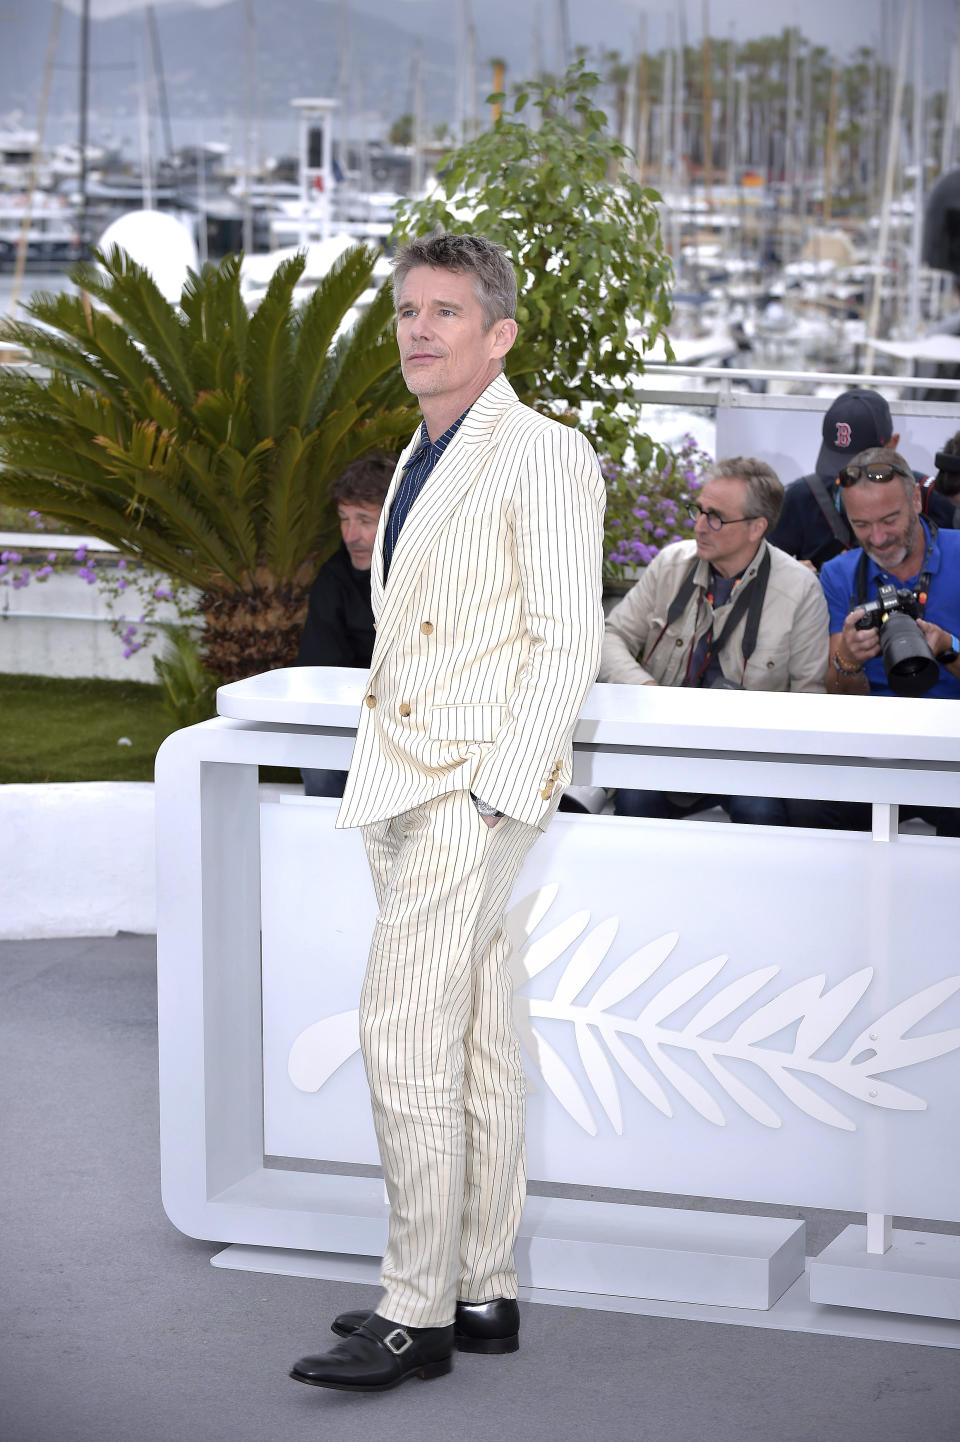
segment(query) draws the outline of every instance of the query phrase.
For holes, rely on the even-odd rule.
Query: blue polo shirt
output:
[[[930,574],[929,594],[924,617],[950,634],[960,635],[960,530],[940,530],[931,548],[929,548],[929,525],[921,518],[929,550],[925,568]],[[856,571],[862,552],[857,547],[836,557],[825,564],[820,573],[820,579],[829,607],[831,635],[841,632],[847,614],[855,607]],[[868,557],[866,576],[866,600],[876,600],[878,584],[882,583],[912,589],[920,574],[900,581],[881,568]],[[871,694],[894,695],[887,680],[881,655],[877,655],[866,663],[865,670]],[[927,694],[930,698],[960,699],[960,680],[941,666],[937,683]]]

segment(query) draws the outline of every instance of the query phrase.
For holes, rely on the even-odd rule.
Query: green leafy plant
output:
[[[638,430],[639,403],[633,393],[634,380],[643,371],[643,354],[663,335],[670,316],[672,265],[662,246],[656,191],[641,187],[629,171],[629,151],[608,133],[606,115],[594,105],[592,93],[600,80],[578,60],[560,81],[532,84],[514,97],[511,111],[505,95],[490,96],[505,108],[493,127],[452,153],[444,174],[442,195],[400,202],[395,238],[400,241],[440,228],[450,231],[472,230],[504,245],[515,265],[520,285],[519,341],[507,357],[506,374],[526,402],[558,417],[579,422],[601,452],[617,463],[629,454],[643,468],[654,454],[650,440]],[[520,118],[529,103],[540,114],[537,127]]]
[[[0,337],[24,347],[42,375],[21,366],[0,369],[0,501],[41,513],[114,544],[122,555],[198,592],[204,666],[228,681],[293,661],[310,586],[321,562],[337,543],[336,515],[328,497],[329,483],[354,459],[371,449],[398,449],[413,428],[412,404],[397,367],[390,291],[382,289],[351,326],[348,321],[372,279],[374,253],[360,246],[347,250],[299,310],[292,297],[306,260],[301,255],[280,265],[256,311],[248,315],[240,289],[240,256],[188,276],[178,307],[167,302],[148,273],[117,248],[96,257],[99,266],[78,266],[70,273],[81,294],[35,295],[26,307],[30,321],[2,323]]]
[[[216,714],[216,691],[221,679],[204,666],[193,628],[164,623],[158,628],[165,633],[166,641],[163,653],[153,659],[154,670],[163,692],[164,709],[179,729],[208,719]]]

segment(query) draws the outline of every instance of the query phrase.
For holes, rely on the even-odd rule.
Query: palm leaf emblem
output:
[[[828,988],[825,973],[807,977],[761,999],[781,971],[774,963],[724,982],[725,954],[702,961],[659,985],[656,975],[676,948],[679,932],[656,937],[628,955],[597,986],[593,985],[619,933],[619,918],[607,918],[592,925],[589,911],[573,912],[542,932],[540,928],[560,892],[554,883],[525,896],[508,912],[507,925],[513,945],[516,1026],[534,1069],[557,1102],[588,1135],[596,1135],[602,1115],[616,1134],[623,1134],[622,1087],[632,1087],[665,1116],[673,1117],[678,1099],[713,1125],[724,1126],[731,1105],[764,1127],[780,1128],[784,1116],[740,1076],[741,1063],[750,1063],[794,1107],[824,1125],[849,1132],[857,1129],[851,1101],[886,1110],[924,1111],[926,1100],[885,1078],[889,1075],[960,1048],[960,1027],[911,1037],[907,1035],[960,989],[960,976],[950,976],[921,990],[863,1027],[840,1058],[819,1055],[865,997],[875,974],[872,967],[862,968]],[[300,1033],[291,1049],[288,1064],[290,1079],[299,1090],[316,1092],[359,1047],[357,1011],[348,1011],[320,1020]],[[586,1087],[545,1034],[544,1022],[572,1027]],[[567,955],[550,998],[523,995],[531,980]],[[790,1051],[772,1042],[788,1028],[796,1028]],[[670,1025],[677,1013],[697,1002],[690,1019]],[[699,1080],[691,1064],[712,1080],[712,1087]],[[832,1088],[836,1103],[822,1094]]]

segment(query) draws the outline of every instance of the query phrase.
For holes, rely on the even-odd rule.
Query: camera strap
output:
[[[939,529],[936,523],[928,519],[929,535],[929,542],[923,558],[921,573],[911,589],[919,609],[919,616],[923,618],[932,578],[931,573],[927,566]],[[855,575],[855,591],[851,599],[849,610],[855,610],[865,605],[867,598],[867,572],[869,561],[866,551],[862,549]]]
[[[846,549],[850,549],[854,542],[853,533],[845,516],[838,508],[830,494],[824,481],[816,472],[802,477],[814,498],[835,539]]]
[[[770,553],[768,547],[758,567],[756,578],[745,587],[740,587],[726,622],[720,634],[713,637],[711,649],[713,654],[718,654],[746,610],[747,616],[741,647],[744,663],[748,661],[756,648],[763,605],[771,568]]]
[[[738,587],[738,592],[721,634],[712,638],[709,654],[718,654],[746,611],[747,615],[741,647],[744,663],[748,661],[756,647],[765,595],[771,569],[770,551],[768,546],[758,567],[756,577],[744,587]],[[668,610],[665,623],[645,659],[649,660],[667,631],[684,613],[694,593],[696,572],[700,563],[697,558],[687,573]]]

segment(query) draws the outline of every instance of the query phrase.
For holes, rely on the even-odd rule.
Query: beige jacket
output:
[[[489,805],[527,824],[545,828],[572,773],[572,729],[598,669],[602,635],[601,556],[605,489],[597,457],[583,435],[520,404],[510,384],[501,375],[479,397],[428,479],[403,527],[383,585],[383,532],[409,447],[404,451],[387,495],[374,545],[370,595],[377,629],[369,682],[337,826],[356,826],[398,815],[449,791],[468,789]]]
[[[696,556],[696,542],[691,539],[668,546],[646,567],[640,580],[611,612],[606,623],[599,680],[634,685],[651,681],[670,686],[683,685],[695,644],[714,623],[716,633],[722,632],[734,598],[714,612],[706,597],[710,570],[706,560],[699,563],[693,595],[681,617],[664,632],[667,612]],[[763,541],[740,584],[746,586],[754,576],[765,552],[769,552],[771,565],[756,647],[745,666],[741,646],[747,613],[743,614],[719,655],[724,678],[749,690],[824,692],[829,644],[828,608],[816,574],[782,551]]]

